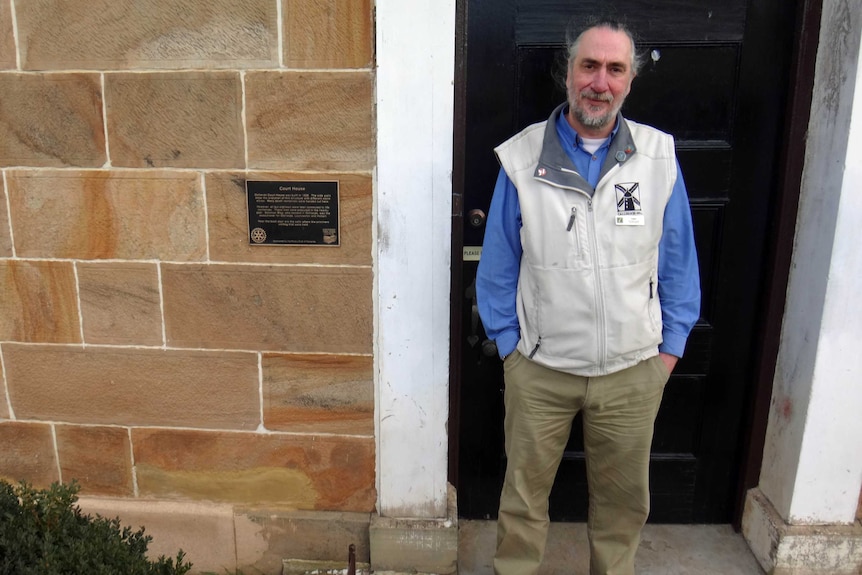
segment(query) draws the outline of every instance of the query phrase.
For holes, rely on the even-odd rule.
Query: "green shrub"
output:
[[[137,531],[121,526],[119,518],[109,519],[99,516],[84,515],[76,504],[79,487],[75,481],[67,485],[55,483],[47,490],[38,490],[23,482],[15,486],[0,480],[0,575],[183,575],[191,569],[191,564],[183,561],[184,553],[180,550],[175,559],[160,557],[155,561],[146,559],[146,551],[152,537],[144,534],[144,527]]]

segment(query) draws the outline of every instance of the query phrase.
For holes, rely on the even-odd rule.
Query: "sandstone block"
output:
[[[117,73],[106,75],[106,100],[108,131],[113,166],[136,167],[221,168],[243,168],[245,164],[242,121],[242,88],[239,74],[234,72],[172,72],[147,74]]]
[[[0,4],[0,69],[12,69],[16,68],[16,50],[14,42],[11,12],[11,3],[7,0],[3,0]]]
[[[0,80],[0,166],[66,166],[101,167],[106,160],[100,77],[95,74],[32,74],[2,73]]]
[[[7,382],[13,410],[18,418],[93,424],[177,426],[216,429],[256,429],[260,422],[258,365],[256,355],[241,353],[138,349],[58,347],[5,344],[3,348]]]
[[[62,475],[64,483],[76,479],[81,486],[81,494],[120,496],[134,496],[132,476],[131,447],[127,429],[115,427],[101,427],[58,425],[56,429],[57,447]]]
[[[347,3],[342,0],[294,0],[284,4],[284,60],[287,66],[293,68],[362,68],[371,66],[373,51],[373,10],[371,0],[355,0]]]
[[[0,377],[0,399],[0,421],[11,418],[7,398],[5,377]],[[2,346],[0,346],[0,354],[2,354]]]
[[[0,187],[0,257],[10,257],[13,255],[11,238],[10,233],[10,225],[8,215],[5,187]]]
[[[179,498],[239,503],[251,506],[278,505],[287,509],[354,511],[368,512],[376,505],[374,440],[370,438],[333,437],[182,430],[132,429],[132,437],[139,489],[142,497]]]
[[[16,250],[18,257],[93,259],[156,259],[178,261],[201,261],[206,257],[205,216],[203,195],[198,174],[187,172],[146,171],[27,171],[10,171],[7,177]]]
[[[81,340],[73,262],[9,260],[0,260],[0,341],[52,343],[77,343]]]
[[[238,566],[246,572],[281,573],[282,561],[286,559],[295,559],[311,561],[336,561],[347,562],[349,545],[355,544],[357,562],[367,563],[369,559],[368,537],[370,518],[369,513],[294,511],[238,509],[235,516]]]
[[[78,274],[84,338],[86,343],[95,344],[145,345],[159,345],[163,344],[161,309],[157,266],[149,263],[113,263],[78,263]]]
[[[0,422],[0,443],[3,447],[0,451],[0,478],[14,484],[24,480],[38,488],[47,488],[52,482],[59,481],[59,475],[50,425],[12,421]]]
[[[340,433],[374,436],[373,369],[373,357],[322,355],[268,355],[262,359],[263,377],[264,425],[268,430]]]
[[[248,149],[249,167],[267,169],[338,170],[368,170],[374,165],[373,75],[369,72],[249,72],[246,78]]]
[[[458,530],[457,521],[443,520],[438,521],[422,520],[408,520],[374,516],[369,531],[373,572],[414,573],[432,573],[440,575],[455,575],[458,571],[457,563],[458,551]]]
[[[210,258],[215,261],[270,263],[298,263],[372,265],[371,233],[372,229],[372,185],[370,175],[335,173],[326,174],[253,172],[248,174],[223,172],[214,172],[206,174],[206,181]],[[246,179],[256,181],[339,181],[339,233],[340,243],[339,247],[315,246],[250,245],[248,236],[247,198],[245,189]]]
[[[22,64],[25,69],[97,69],[257,67],[270,67],[278,64],[277,18],[276,3],[268,0],[209,0],[203,3],[195,0],[117,2],[112,0],[29,0],[16,3],[19,35],[22,51]]]
[[[176,347],[331,353],[371,353],[372,331],[371,270],[355,268],[332,268],[301,266],[267,266],[164,264],[162,270],[165,322],[168,345]]]
[[[149,501],[87,497],[80,497],[79,505],[85,513],[101,515],[105,517],[119,517],[122,524],[137,529],[145,525],[147,535],[154,537],[148,548],[148,557],[154,559],[161,555],[174,558],[180,548],[186,553],[186,560],[194,564],[192,573],[234,573],[236,568],[236,552],[232,506],[221,504],[208,504],[193,502]]]

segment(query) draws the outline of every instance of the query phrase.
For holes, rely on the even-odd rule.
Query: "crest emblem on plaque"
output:
[[[250,239],[255,243],[263,243],[266,239],[267,235],[264,229],[258,227],[251,230],[250,235]]]

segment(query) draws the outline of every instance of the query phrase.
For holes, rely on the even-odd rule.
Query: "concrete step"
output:
[[[637,575],[763,575],[763,571],[742,536],[727,525],[650,525],[644,528],[642,539],[636,558]],[[539,575],[589,575],[589,554],[586,525],[582,523],[551,523],[544,562]],[[459,520],[458,575],[493,575],[492,562],[496,541],[496,521]]]

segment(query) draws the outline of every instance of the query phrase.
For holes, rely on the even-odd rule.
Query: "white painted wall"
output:
[[[377,79],[376,268],[376,412],[378,511],[383,517],[446,517],[447,500],[449,336],[453,108],[455,0],[376,0]]]
[[[862,218],[862,69],[858,60],[862,32],[862,0],[824,0],[823,13],[796,236],[760,482],[760,488],[783,518],[790,524],[820,524],[853,523],[862,481],[862,349],[862,307],[858,301],[862,282],[862,250],[858,244]]]

